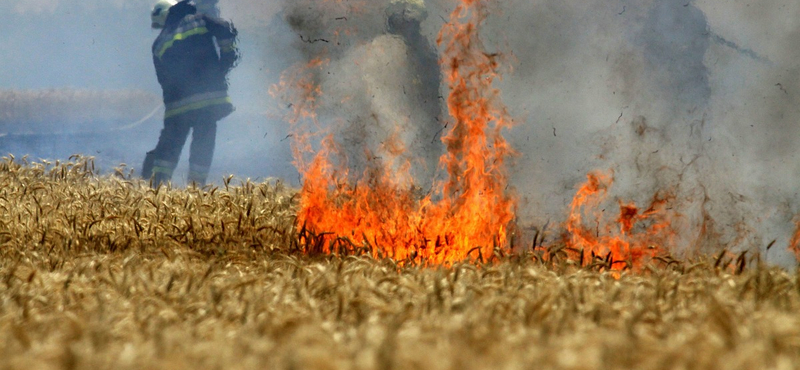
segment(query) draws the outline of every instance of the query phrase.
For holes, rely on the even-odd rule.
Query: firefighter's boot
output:
[[[146,153],[146,155],[142,167],[140,175],[145,180],[151,180],[153,173],[153,169],[155,158],[154,151],[150,151]]]
[[[154,164],[152,172],[153,174],[151,185],[154,189],[161,185],[165,185],[170,182],[175,168],[178,165],[175,163],[163,160],[154,160]]]
[[[190,164],[189,174],[187,179],[189,184],[192,184],[197,187],[202,187],[205,185],[209,172],[210,167],[194,164]]]

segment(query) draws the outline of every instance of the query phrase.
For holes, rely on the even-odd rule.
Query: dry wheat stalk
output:
[[[800,286],[797,275],[756,263],[739,271],[711,258],[694,261],[657,260],[640,274],[623,272],[618,278],[592,265],[580,266],[565,259],[544,260],[533,255],[506,256],[487,264],[462,263],[447,267],[427,268],[354,255],[311,257],[289,250],[299,231],[294,228],[292,190],[278,183],[227,185],[223,188],[150,190],[144,183],[123,176],[95,176],[89,159],[80,158],[68,163],[28,163],[7,158],[0,167],[0,369],[128,369],[151,368],[187,369],[210,368],[239,369],[456,369],[538,368],[551,369],[793,369],[800,365]]]

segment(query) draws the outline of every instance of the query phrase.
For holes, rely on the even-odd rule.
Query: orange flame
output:
[[[497,248],[507,248],[507,233],[515,213],[516,201],[507,191],[506,159],[514,152],[501,134],[502,129],[511,126],[505,108],[498,102],[496,90],[491,86],[498,73],[497,56],[484,51],[478,35],[479,26],[487,14],[483,1],[465,1],[457,7],[440,33],[437,42],[445,45],[442,63],[446,70],[446,80],[451,92],[447,100],[449,111],[455,121],[452,131],[442,139],[448,151],[439,161],[447,171],[447,179],[433,188],[437,191],[426,196],[419,195],[410,181],[410,163],[399,159],[406,149],[400,141],[392,138],[385,143],[387,158],[372,163],[360,180],[350,184],[346,167],[334,165],[330,157],[341,152],[332,135],[323,137],[320,149],[310,161],[303,160],[303,155],[311,152],[307,134],[295,134],[295,162],[303,178],[297,219],[298,225],[323,237],[321,252],[331,253],[342,239],[356,246],[368,246],[375,256],[387,256],[396,260],[432,264],[444,264],[467,259],[489,258]],[[319,64],[312,63],[288,74],[277,91],[286,88],[284,82],[293,81],[303,102],[295,106],[294,119],[316,120],[314,113],[316,98],[322,93],[318,86],[307,84]]]
[[[319,59],[287,71],[272,94],[289,93],[282,100],[292,103],[290,121],[294,124],[293,149],[296,165],[304,179],[299,202],[298,225],[323,237],[320,252],[334,252],[336,243],[345,240],[355,246],[367,246],[375,256],[388,256],[397,260],[438,264],[492,255],[496,248],[507,248],[508,236],[516,208],[516,199],[506,192],[508,182],[505,165],[514,152],[500,132],[511,125],[492,83],[498,76],[499,56],[485,51],[479,36],[480,26],[487,16],[487,0],[461,0],[441,31],[436,42],[445,49],[441,61],[450,93],[447,99],[448,110],[455,121],[451,131],[442,140],[448,151],[439,161],[448,178],[436,185],[434,194],[420,195],[414,187],[406,148],[396,135],[384,141],[381,161],[372,163],[359,180],[351,184],[345,158],[334,162],[331,158],[342,153],[337,142],[317,124],[317,101],[323,92],[316,79],[328,61]],[[643,210],[632,202],[618,201],[619,214],[611,217],[604,214],[603,203],[613,182],[613,175],[592,172],[573,198],[562,241],[582,265],[603,258],[610,270],[638,269],[650,259],[674,246],[677,236],[673,226],[681,215],[671,209],[677,203],[673,194],[663,191],[656,194],[648,207]],[[366,16],[370,1],[346,3],[342,0],[322,0],[332,9],[345,9]],[[715,236],[714,225],[703,203],[698,241]],[[788,247],[800,262],[800,220]],[[356,33],[356,29],[342,26],[333,31],[336,39]],[[322,137],[319,149],[312,148],[311,137]],[[300,128],[299,121],[309,121],[315,126]]]
[[[571,204],[571,211],[566,224],[567,234],[564,242],[574,251],[583,251],[575,255],[604,258],[610,257],[610,268],[614,270],[622,270],[626,268],[638,269],[648,260],[661,252],[672,244],[676,234],[672,227],[672,220],[678,216],[667,207],[674,197],[670,194],[657,193],[648,209],[642,211],[633,203],[619,202],[620,213],[613,223],[604,223],[604,210],[601,206],[613,181],[613,176],[597,172],[587,174],[588,180],[578,190]],[[589,227],[583,217],[587,212],[592,218]],[[583,260],[579,263],[591,262]]]

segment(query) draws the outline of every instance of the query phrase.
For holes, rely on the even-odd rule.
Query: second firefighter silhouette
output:
[[[238,54],[235,44],[237,33],[232,24],[215,17],[200,13],[192,1],[159,0],[155,5],[151,15],[153,28],[162,29],[152,47],[153,59],[158,80],[162,88],[165,107],[164,124],[156,148],[146,154],[141,174],[143,178],[151,180],[154,187],[170,181],[190,131],[192,135],[189,157],[189,169],[188,182],[203,186],[207,178],[213,156],[218,121],[231,113],[234,108],[228,95],[227,73],[236,65]]]
[[[402,38],[406,45],[409,64],[415,74],[413,83],[418,87],[420,101],[429,118],[433,121],[438,121],[442,112],[440,97],[441,70],[439,65],[437,52],[422,32],[420,23],[427,18],[427,11],[423,0],[393,0],[386,10],[387,31]],[[434,132],[440,131],[442,126],[433,124]]]
[[[670,109],[682,115],[688,112],[701,113],[707,108],[711,95],[711,88],[709,82],[709,70],[703,62],[710,43],[708,22],[703,11],[696,7],[692,0],[658,0],[649,13],[639,40],[644,46],[647,60],[667,95],[665,100],[671,103]]]
[[[444,147],[441,141],[441,135],[444,129],[442,99],[440,92],[442,77],[438,52],[422,31],[422,23],[428,15],[424,0],[393,0],[385,10],[386,32],[393,37],[399,38],[405,45],[405,62],[410,73],[406,76],[411,79],[402,85],[403,95],[407,95],[412,108],[419,113],[405,112],[410,121],[414,134],[407,138],[406,147],[414,153],[416,162],[412,174],[416,187],[427,190],[433,184],[437,171],[439,159],[444,152]]]

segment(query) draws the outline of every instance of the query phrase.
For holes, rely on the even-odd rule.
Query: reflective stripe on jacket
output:
[[[218,92],[201,93],[193,95],[178,101],[167,103],[165,106],[165,118],[169,118],[192,110],[201,109],[217,105],[233,104],[226,91],[216,91]]]
[[[162,33],[156,40],[153,47],[153,51],[155,56],[160,59],[162,58],[165,52],[177,42],[188,39],[189,37],[197,35],[203,35],[209,32],[202,15],[198,14],[185,17],[181,22],[177,28]]]
[[[232,111],[233,107],[227,92],[227,74],[234,66],[238,58],[236,43],[237,32],[231,24],[218,18],[198,13],[196,9],[190,2],[182,1],[171,8],[164,28],[156,39],[152,47],[153,59],[158,80],[163,90],[163,98],[166,108],[165,118],[208,107],[222,107],[215,112],[222,112],[220,119]]]

